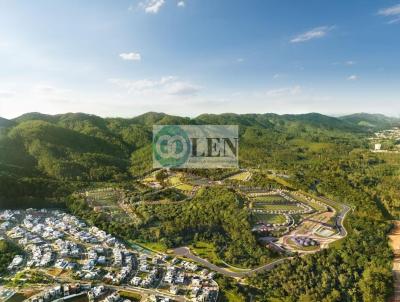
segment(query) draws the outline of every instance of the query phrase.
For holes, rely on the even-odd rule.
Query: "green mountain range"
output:
[[[3,179],[3,186],[15,179],[22,181],[35,179],[45,183],[75,182],[122,181],[140,175],[144,172],[151,170],[152,162],[151,152],[152,126],[158,124],[232,124],[240,125],[240,163],[242,167],[253,167],[287,169],[296,161],[304,161],[315,157],[316,153],[324,154],[329,150],[333,150],[346,139],[354,136],[354,141],[374,130],[395,125],[399,120],[379,115],[360,114],[338,118],[315,113],[295,115],[259,114],[204,114],[194,118],[174,116],[161,113],[150,112],[133,118],[104,118],[82,113],[71,113],[55,115],[49,115],[38,113],[28,113],[11,120],[0,118],[0,175]]]
[[[115,221],[109,221],[106,213],[95,213],[83,202],[74,201],[72,193],[84,188],[97,185],[115,185],[129,187],[139,175],[152,170],[151,140],[153,124],[238,124],[240,133],[239,149],[240,166],[255,171],[251,184],[287,186],[315,195],[322,195],[348,205],[352,209],[345,222],[349,235],[338,245],[306,257],[296,257],[270,272],[251,277],[248,283],[256,296],[255,301],[385,301],[392,287],[391,254],[386,235],[390,229],[389,219],[400,218],[399,185],[400,166],[398,154],[370,152],[370,137],[375,131],[399,125],[399,120],[380,115],[360,114],[336,118],[314,113],[298,115],[256,114],[204,114],[192,119],[151,112],[130,119],[101,117],[79,113],[52,115],[29,113],[12,120],[0,119],[0,207],[37,207],[60,204],[65,201],[69,209],[78,215],[114,233],[127,238],[153,240],[161,233],[164,244],[173,245],[196,242],[195,236],[207,240],[217,240],[220,246],[227,247],[223,255],[232,263],[254,265],[270,257],[267,250],[260,248],[251,234],[245,212],[233,191],[228,189],[208,188],[189,203],[162,205],[138,205],[143,213],[149,213],[146,226],[128,227]],[[222,288],[234,290],[238,301],[243,301],[248,290],[244,285],[236,286],[228,280],[219,280]],[[196,173],[218,180],[231,171],[211,170],[197,170]],[[159,221],[158,229],[153,223]],[[219,233],[222,237],[212,237]]]
[[[397,121],[380,115],[371,115],[361,114],[337,118],[314,113],[298,115],[256,114],[223,114],[219,115],[205,114],[192,119],[159,113],[150,112],[130,119],[114,118],[102,118],[97,116],[80,113],[71,113],[56,115],[47,115],[39,113],[28,113],[12,120],[0,118],[0,146],[1,150],[0,157],[1,174],[29,175],[34,174],[38,175],[43,174],[57,179],[72,180],[91,180],[96,181],[123,178],[130,174],[140,174],[141,170],[131,163],[139,162],[149,164],[149,157],[143,158],[145,152],[149,147],[151,140],[152,124],[231,124],[240,125],[240,132],[244,141],[249,145],[258,145],[258,139],[263,140],[267,139],[271,141],[279,137],[288,142],[292,136],[309,140],[309,135],[338,135],[345,132],[356,133],[361,133],[366,130],[364,126],[381,128]]]

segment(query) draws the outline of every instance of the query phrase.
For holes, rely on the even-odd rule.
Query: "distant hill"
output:
[[[150,112],[133,118],[105,118],[83,113],[72,113],[53,115],[37,113],[28,113],[12,120],[0,119],[0,126],[6,130],[0,133],[0,165],[2,172],[11,175],[43,175],[60,180],[104,181],[108,180],[126,178],[132,175],[138,175],[151,167],[151,154],[152,126],[156,124],[232,124],[240,126],[242,163],[252,164],[259,157],[278,148],[280,156],[292,156],[290,148],[298,148],[318,150],[329,145],[320,143],[325,141],[328,143],[336,137],[362,134],[365,129],[364,123],[381,125],[392,120],[378,115],[359,115],[337,118],[315,113],[296,115],[258,114],[203,114],[195,118],[174,116],[163,113]]]
[[[14,122],[10,120],[0,117],[0,127],[9,127],[15,124],[14,123]]]
[[[27,113],[22,115],[12,120],[18,123],[26,121],[39,120],[45,121],[52,122],[56,119],[56,116],[44,114],[36,112],[30,112],[32,113]]]
[[[344,116],[340,118],[341,120],[361,127],[366,128],[373,130],[387,129],[391,127],[400,125],[400,119],[386,116],[381,114],[356,113],[358,114],[355,114]]]

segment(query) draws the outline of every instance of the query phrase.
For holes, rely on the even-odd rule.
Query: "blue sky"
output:
[[[262,113],[266,112],[287,113],[319,112],[334,115],[356,112],[379,112],[394,116],[400,116],[400,1],[335,0],[189,0],[89,1],[0,0],[0,116],[11,118],[26,112],[37,111],[45,113],[84,112],[107,116],[133,116],[149,111],[156,111],[189,116],[207,112]]]

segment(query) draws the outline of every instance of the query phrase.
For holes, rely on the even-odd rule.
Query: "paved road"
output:
[[[337,226],[339,230],[340,236],[345,237],[346,237],[348,233],[343,224],[346,216],[351,209],[350,207],[344,204],[336,202],[325,197],[318,197],[321,199],[326,201],[326,202],[335,204],[339,206],[340,206],[341,209],[337,217],[336,218],[336,226]]]
[[[191,252],[189,248],[186,247],[174,248],[173,251],[177,256],[183,256],[192,260],[212,270],[229,277],[238,278],[243,278],[249,275],[262,272],[264,271],[268,271],[272,269],[277,265],[282,263],[291,258],[285,258],[279,259],[273,262],[254,269],[243,269],[243,271],[231,271],[213,264],[207,260],[199,257],[195,255]]]
[[[212,270],[227,276],[235,278],[242,278],[252,274],[273,270],[272,269],[276,266],[292,258],[290,257],[279,259],[273,262],[254,269],[249,270],[237,271],[231,271],[213,264],[207,260],[200,257],[192,253],[188,247],[181,247],[173,249],[174,254],[178,256],[183,256],[192,260]],[[351,209],[350,207],[344,204],[336,202],[324,197],[318,197],[330,203],[337,204],[342,209],[336,219],[336,224],[339,230],[340,237],[344,238],[348,234],[343,224],[345,218],[347,214]]]

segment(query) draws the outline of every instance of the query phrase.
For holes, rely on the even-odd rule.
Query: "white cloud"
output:
[[[294,43],[298,43],[305,42],[310,40],[317,39],[321,38],[327,35],[328,32],[334,29],[334,26],[324,26],[320,27],[317,27],[306,32],[298,35],[289,42]]]
[[[400,4],[398,4],[393,6],[381,9],[378,12],[379,15],[387,17],[393,18],[386,23],[391,24],[400,23]]]
[[[391,7],[385,8],[378,11],[378,14],[385,16],[391,16],[400,15],[400,4],[398,4]]]
[[[349,66],[355,65],[357,63],[355,61],[349,60],[350,61],[346,61],[345,64]]]
[[[185,7],[186,5],[185,1],[181,1],[183,0],[179,1],[178,0],[177,5],[179,7]]]
[[[202,88],[189,82],[180,80],[178,77],[172,76],[166,76],[156,80],[151,80],[147,79],[137,80],[115,79],[109,79],[110,83],[114,84],[120,87],[127,89],[129,94],[152,96],[193,96],[197,94]]]
[[[358,76],[356,75],[349,75],[351,76],[347,77],[347,80],[351,81],[355,81],[358,80]]]
[[[267,97],[276,98],[286,97],[290,96],[294,96],[298,95],[302,93],[302,88],[300,85],[296,85],[296,86],[280,88],[276,89],[267,90],[265,94],[266,94]]]
[[[146,13],[155,14],[157,14],[161,8],[165,3],[165,0],[148,0],[144,2],[142,2],[138,5],[143,8]]]
[[[141,54],[139,53],[131,52],[129,53],[122,53],[119,55],[123,60],[136,61],[140,61],[141,59]]]
[[[200,89],[200,87],[187,82],[183,82],[178,81],[174,82],[173,82],[166,86],[166,90],[168,94],[173,95],[194,95],[198,93]]]

